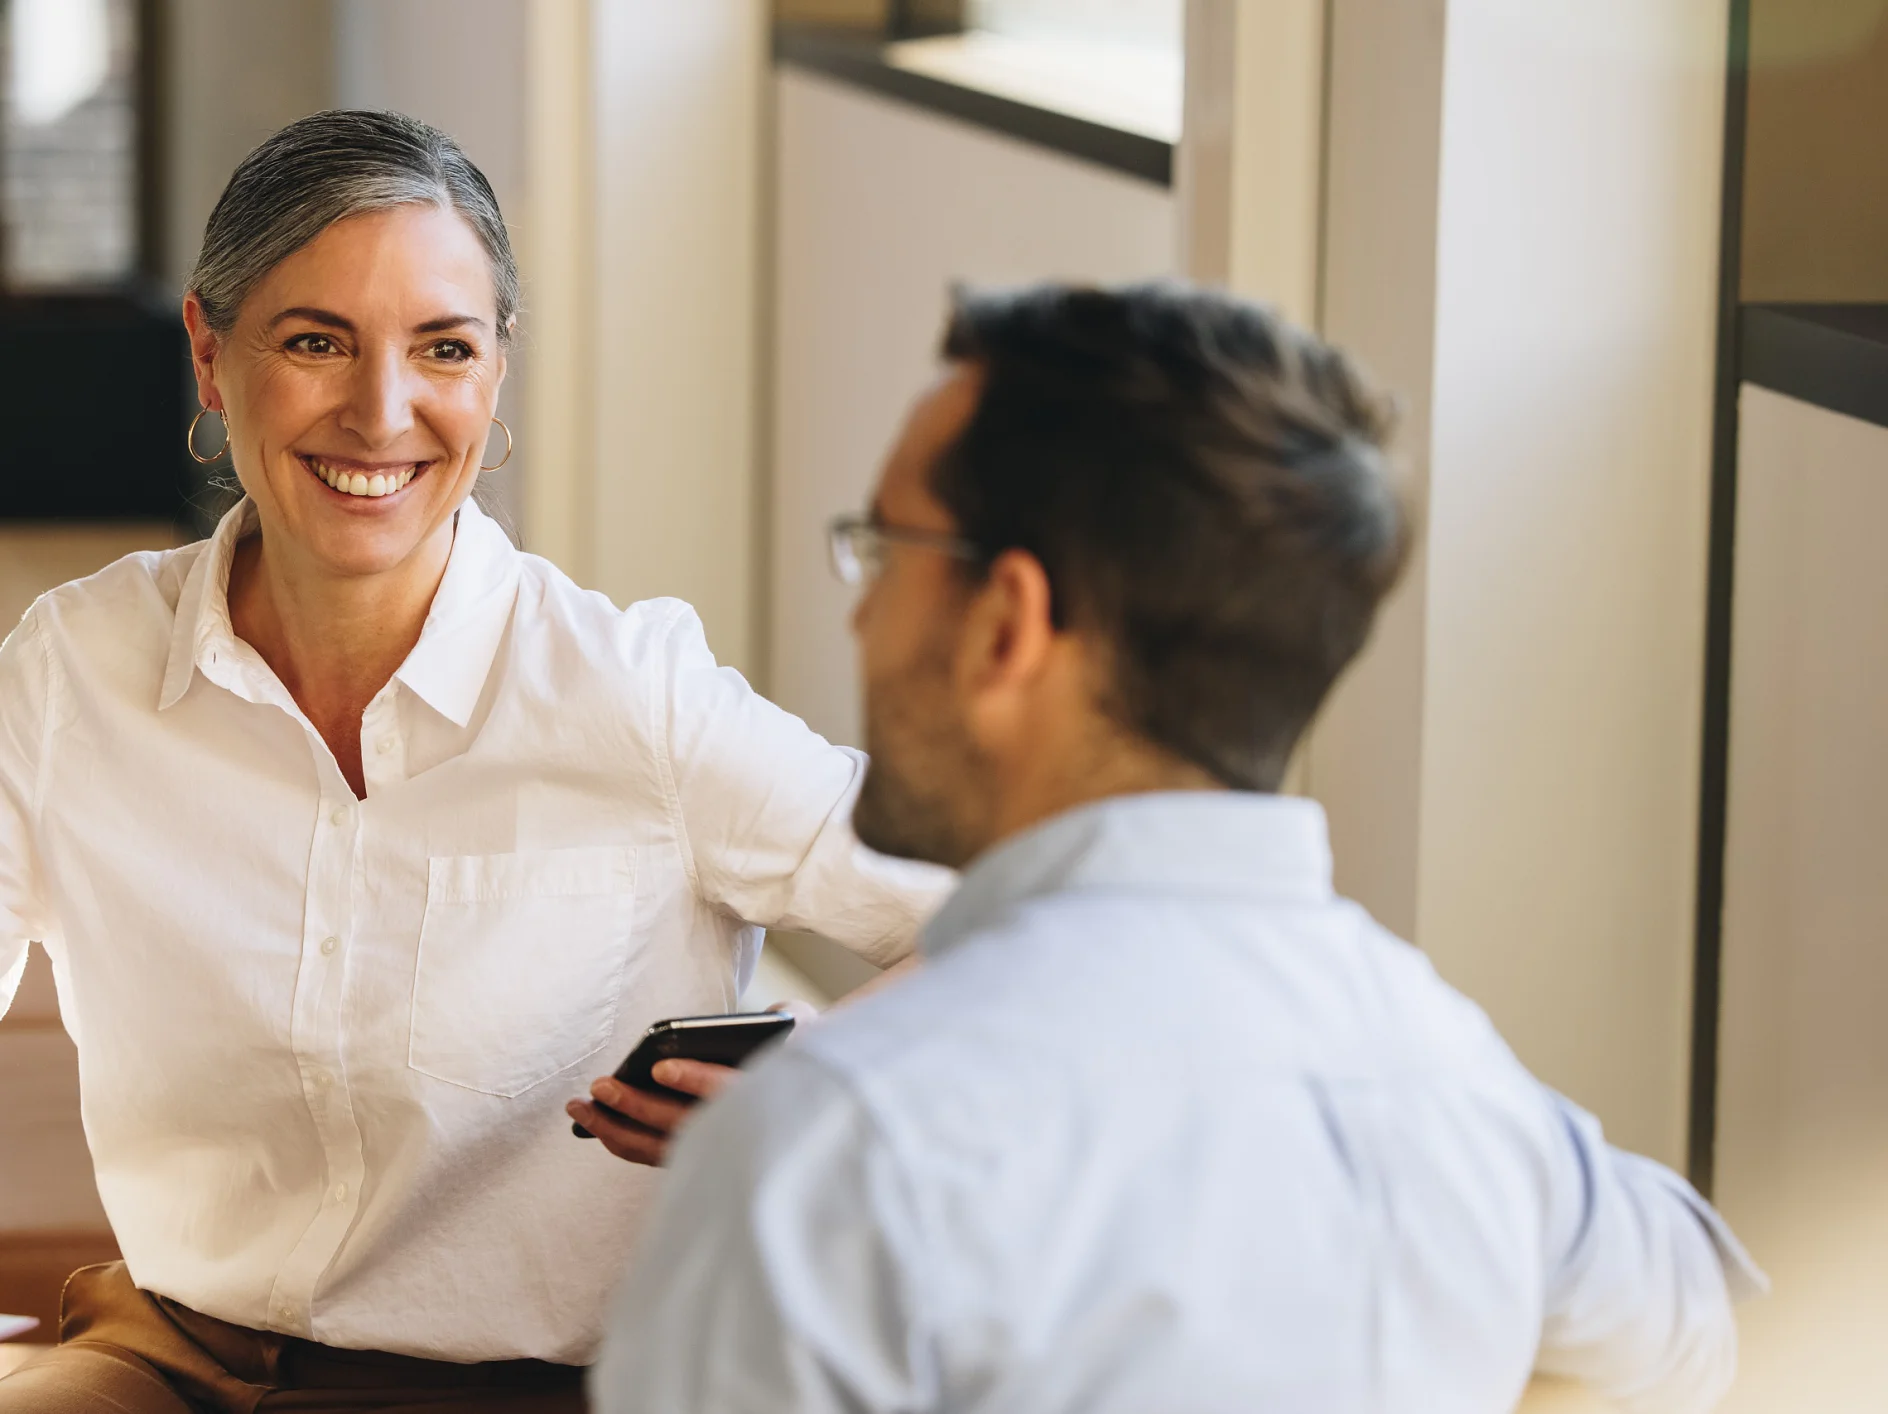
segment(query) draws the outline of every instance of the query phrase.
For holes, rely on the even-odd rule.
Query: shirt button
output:
[[[349,1190],[347,1184],[343,1183],[337,1185],[333,1191],[333,1200],[337,1203],[345,1202],[348,1196]]]
[[[387,754],[393,751],[396,744],[395,740],[391,737],[384,737],[378,741],[376,749],[381,754]]]
[[[326,1091],[333,1081],[326,1071],[315,1071],[311,1078],[312,1084],[317,1091]]]
[[[278,1308],[276,1313],[279,1320],[284,1323],[292,1322],[293,1316],[293,1311],[289,1308],[285,1306]]]
[[[345,807],[335,809],[331,817],[331,821],[332,825],[338,828],[344,825],[347,821],[348,813]]]
[[[323,955],[332,955],[339,945],[336,937],[331,936],[326,938],[320,943],[320,950]]]

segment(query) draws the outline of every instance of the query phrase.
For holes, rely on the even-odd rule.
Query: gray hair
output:
[[[451,137],[427,124],[399,113],[368,110],[331,110],[305,117],[278,131],[255,148],[235,170],[211,214],[188,288],[197,295],[212,330],[228,333],[244,300],[272,269],[343,218],[415,203],[453,209],[468,222],[490,258],[495,288],[498,338],[508,343],[520,296],[519,274],[499,205],[488,180]]]

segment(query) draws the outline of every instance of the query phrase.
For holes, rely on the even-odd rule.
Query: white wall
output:
[[[179,292],[198,253],[205,221],[237,163],[264,137],[294,119],[334,102],[334,14],[332,0],[302,0],[290,5],[256,4],[251,0],[171,0],[165,7],[169,70],[165,140],[169,179],[165,194],[165,267]]]
[[[777,79],[775,287],[770,686],[775,698],[836,740],[858,740],[856,668],[847,626],[851,594],[828,571],[823,528],[834,514],[863,508],[880,463],[911,401],[933,375],[950,282],[1009,283],[1048,277],[1116,281],[1171,273],[1175,245],[1173,200],[1163,188],[786,67]]]
[[[1536,1073],[1599,1112],[1618,1141],[1679,1164],[1685,1129],[1719,164],[1725,0],[1450,0],[1335,0],[1325,326],[1404,394],[1409,410],[1404,441],[1426,530],[1425,555],[1313,744],[1310,788],[1329,804],[1344,884],[1424,947],[1446,976],[1483,1004]]]
[[[751,672],[757,656],[755,575],[762,195],[762,111],[768,40],[766,7],[753,0],[611,0],[594,4],[595,305],[589,336],[596,389],[590,564],[592,582],[619,601],[674,594],[695,604],[719,658]]]
[[[1428,486],[1434,345],[1446,0],[1330,0],[1323,263],[1320,296],[1323,333],[1362,360],[1379,382],[1396,394],[1403,409],[1395,448],[1421,528]],[[1329,813],[1338,887],[1402,936],[1416,938],[1419,873],[1423,683],[1426,666],[1426,554],[1421,544],[1401,586],[1381,612],[1374,640],[1332,695],[1305,751],[1306,783]]]
[[[1888,431],[1748,385],[1742,393],[1717,1163],[1717,1199],[1776,1283],[1774,1295],[1745,1314],[1745,1372],[1729,1409],[1877,1409],[1888,1374],[1881,1332],[1888,1323],[1888,1281],[1880,1257],[1888,1248],[1888,1038],[1879,1015],[1888,984],[1888,742],[1881,731],[1888,686],[1888,571],[1879,548],[1879,528],[1888,518]]]

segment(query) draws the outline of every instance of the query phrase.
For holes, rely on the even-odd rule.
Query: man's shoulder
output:
[[[1099,890],[1033,899],[955,942],[901,983],[836,1012],[803,1041],[808,1052],[867,1098],[894,1110],[922,1111],[942,1086],[978,1088],[974,1077],[1006,1077],[1000,1084],[1030,1084],[1071,1103],[1087,1092],[1104,1097],[1125,1057],[1187,1056],[1191,1064],[1235,1067],[1250,1082],[1297,1087],[1313,1076],[1357,1082],[1481,1089],[1533,1084],[1481,1009],[1442,979],[1422,953],[1376,924],[1362,909],[1341,903],[1294,920],[1171,898],[1136,899]]]

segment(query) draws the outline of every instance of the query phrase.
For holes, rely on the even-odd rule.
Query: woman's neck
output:
[[[265,536],[252,536],[238,544],[232,564],[228,597],[231,622],[236,635],[256,650],[328,743],[357,795],[365,795],[358,754],[363,711],[399,668],[417,642],[449,559],[455,529],[450,521],[406,563],[376,576],[339,576],[299,561],[292,551],[275,554]]]

